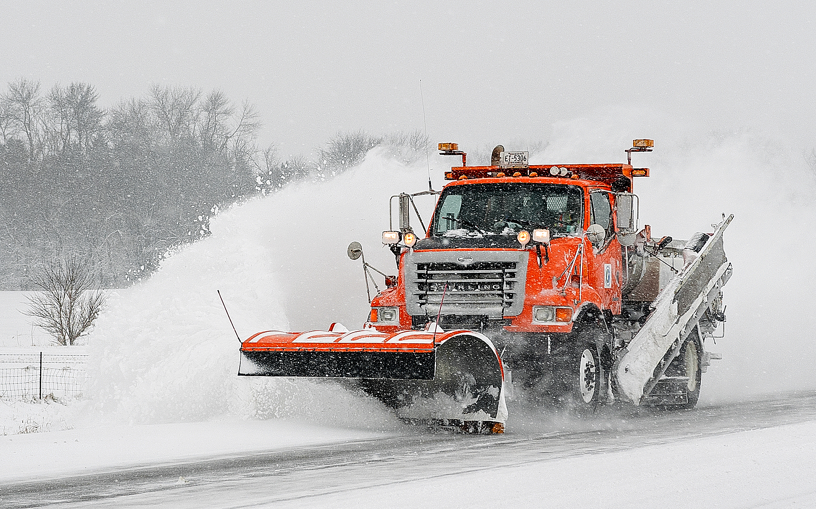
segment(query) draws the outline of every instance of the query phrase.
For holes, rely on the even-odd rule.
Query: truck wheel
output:
[[[578,384],[579,395],[584,404],[593,405],[597,404],[599,398],[600,386],[600,363],[598,358],[597,351],[594,345],[586,345],[581,351],[579,358],[579,386]]]
[[[601,379],[601,366],[597,348],[592,342],[578,345],[567,365],[562,378],[566,383],[566,403],[572,410],[581,415],[593,412],[598,405],[602,388]]]
[[[678,408],[686,409],[690,409],[695,407],[698,401],[700,393],[702,369],[701,363],[702,359],[702,348],[698,338],[687,340],[682,349],[681,359],[684,375],[689,378],[685,388],[687,395],[687,402],[678,406]]]

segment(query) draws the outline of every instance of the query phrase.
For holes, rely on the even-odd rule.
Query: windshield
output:
[[[555,184],[503,183],[499,184],[473,184],[454,186],[445,189],[438,203],[432,227],[432,237],[475,237],[489,235],[514,235],[522,229],[548,228],[552,236],[569,235],[580,231],[582,222],[582,192],[580,187]]]

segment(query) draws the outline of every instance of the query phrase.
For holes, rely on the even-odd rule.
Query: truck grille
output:
[[[519,251],[428,251],[410,253],[406,258],[406,306],[409,314],[436,316],[442,303],[441,313],[445,315],[482,315],[493,319],[518,315],[523,305],[528,253]]]

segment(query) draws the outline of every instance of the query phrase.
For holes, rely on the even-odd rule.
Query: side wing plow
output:
[[[722,234],[733,219],[733,214],[722,221],[695,256],[668,284],[659,294],[653,305],[653,309],[647,320],[615,363],[613,371],[618,389],[625,398],[638,405],[651,393],[672,361],[679,353],[685,341],[693,334],[700,334],[698,324],[732,274],[732,268],[723,249]]]

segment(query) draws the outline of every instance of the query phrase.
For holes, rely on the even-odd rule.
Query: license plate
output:
[[[528,151],[512,151],[510,152],[502,152],[500,156],[500,167],[505,168],[524,168],[529,166],[528,157]]]

